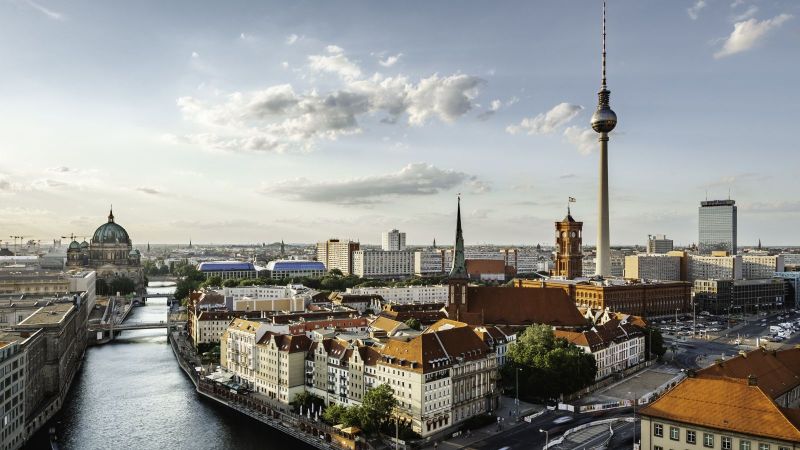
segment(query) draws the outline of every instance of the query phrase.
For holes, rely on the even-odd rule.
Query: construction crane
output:
[[[14,253],[13,251],[15,258],[17,255],[17,239],[18,241],[18,238],[21,243],[25,236],[17,236],[11,235],[13,236],[8,236],[14,240]]]

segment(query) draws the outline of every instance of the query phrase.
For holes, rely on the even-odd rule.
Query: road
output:
[[[527,423],[509,431],[500,433],[469,445],[467,449],[484,450],[496,450],[504,447],[508,447],[513,450],[540,448],[545,445],[545,434],[538,430],[543,429],[548,431],[550,438],[556,438],[569,429],[585,423],[617,417],[632,417],[632,408],[623,408],[617,410],[587,414],[574,415],[566,411],[550,411],[535,419],[529,424]],[[563,416],[572,416],[574,420],[561,424],[553,424],[554,419]],[[450,448],[444,444],[438,447],[443,450]]]

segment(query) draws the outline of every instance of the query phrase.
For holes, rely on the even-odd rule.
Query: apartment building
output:
[[[221,364],[235,374],[237,381],[249,387],[254,388],[258,357],[256,350],[256,344],[267,331],[259,322],[236,318],[231,323],[223,335],[225,346],[221,346]]]
[[[345,275],[351,274],[353,270],[353,252],[360,250],[360,243],[348,240],[330,239],[326,241],[317,243],[316,253],[317,255],[317,261],[321,262],[325,265],[327,272],[337,268]]]
[[[443,303],[447,300],[448,292],[448,287],[444,285],[432,285],[428,286],[385,287],[367,288],[349,288],[345,291],[350,294],[361,295],[374,295],[379,296],[383,299],[384,303],[403,304],[424,303]]]
[[[629,279],[654,280],[665,281],[681,281],[681,257],[664,254],[652,253],[654,254],[646,254],[630,255],[625,257],[625,263],[624,278]]]
[[[256,354],[257,364],[255,372],[255,391],[286,404],[292,402],[297,394],[305,391],[305,356],[311,345],[311,341],[306,335],[292,335],[269,333],[265,333],[256,344]]]
[[[742,257],[742,278],[747,279],[760,279],[771,278],[775,272],[782,272],[785,270],[784,255],[754,255],[744,254]]]
[[[408,251],[383,251],[357,250],[352,253],[352,273],[360,277],[371,278],[403,278],[412,276],[414,273],[414,252]]]
[[[563,338],[595,357],[597,368],[596,380],[602,379],[644,362],[646,358],[645,351],[645,336],[641,329],[625,321],[611,319],[600,325],[595,325],[591,330],[580,332],[554,330],[555,337]]]

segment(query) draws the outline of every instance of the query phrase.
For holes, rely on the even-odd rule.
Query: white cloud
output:
[[[342,79],[351,80],[361,77],[361,70],[358,65],[349,60],[344,54],[343,49],[334,45],[329,45],[326,49],[328,55],[310,55],[308,58],[310,67],[317,72],[327,72],[339,75]]]
[[[590,154],[597,146],[597,134],[591,129],[578,126],[570,126],[565,129],[563,133],[566,140],[577,148],[581,154],[586,155]]]
[[[285,43],[288,45],[292,45],[297,42],[300,38],[301,37],[296,34],[291,34],[285,38]]]
[[[530,135],[544,134],[548,134],[553,132],[573,119],[583,110],[583,106],[566,103],[560,103],[545,113],[541,113],[534,117],[528,118],[524,118],[519,125],[511,125],[506,128],[507,132],[513,134],[524,132]]]
[[[194,59],[200,58],[198,57],[200,56],[198,52],[194,51],[191,53],[191,57]]]
[[[288,69],[289,67],[289,63],[287,61],[283,61],[281,64],[281,67],[284,69]]]
[[[403,55],[402,53],[398,53],[398,54],[392,56],[388,56],[387,58],[383,60],[379,60],[379,64],[384,67],[391,67],[395,65]]]
[[[728,56],[748,50],[752,48],[770,32],[792,18],[793,16],[789,14],[781,14],[773,18],[760,21],[753,18],[740,22],[735,23],[734,29],[719,51],[714,54],[714,58],[720,58]]]
[[[427,163],[411,163],[396,172],[382,175],[353,178],[339,181],[318,181],[302,178],[284,181],[269,185],[263,185],[260,191],[266,194],[276,194],[298,200],[310,202],[346,204],[350,205],[374,203],[386,197],[433,195],[466,183],[474,189],[476,183],[480,183],[476,177],[465,173],[447,169],[441,169]],[[488,190],[488,185],[481,184],[483,191]]]
[[[736,16],[732,19],[736,22],[744,21],[751,18],[752,17],[759,11],[759,8],[755,5],[750,5],[747,10]]]
[[[195,145],[218,150],[283,151],[312,149],[317,140],[334,140],[341,136],[361,133],[359,118],[366,116],[383,115],[382,122],[395,123],[406,115],[408,124],[419,127],[432,117],[450,123],[475,108],[474,100],[483,81],[476,77],[460,74],[445,76],[433,75],[415,83],[405,76],[385,78],[378,73],[366,79],[354,79],[342,76],[342,87],[326,93],[315,90],[297,94],[290,84],[271,86],[265,89],[244,93],[240,92],[204,99],[186,96],[178,99],[177,104],[185,119],[207,129],[200,132],[184,136],[166,136],[170,141]],[[343,50],[335,47],[326,49],[329,54],[323,57],[345,57]]]
[[[696,0],[694,4],[690,8],[686,9],[689,16],[692,20],[697,20],[699,16],[699,12],[707,6],[706,0]]]
[[[162,191],[154,188],[148,187],[138,187],[133,190],[150,195],[162,195],[165,193]]]
[[[25,0],[27,4],[50,19],[57,20],[61,21],[67,19],[62,13],[55,11],[37,3],[32,0]]]

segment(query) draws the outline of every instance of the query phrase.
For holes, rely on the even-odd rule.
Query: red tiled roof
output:
[[[746,379],[751,375],[755,376],[759,387],[774,399],[778,397],[800,385],[800,348],[795,348],[779,351],[770,351],[763,349],[757,349],[713,365],[697,372],[697,378],[719,378],[724,377],[729,378]]]
[[[478,323],[473,322],[476,316],[472,316],[469,321],[467,316],[462,316],[461,320],[474,325],[486,324],[505,325],[514,325],[545,324],[555,326],[574,327],[583,326],[587,323],[568,295],[561,288],[545,288],[535,289],[500,287],[483,287],[469,286],[467,291],[468,305],[468,313],[476,315],[481,318]]]
[[[640,410],[640,415],[645,416],[752,435],[795,442],[800,442],[800,425],[794,412],[787,416],[760,386],[750,386],[746,381],[733,379],[687,378],[654,402]]]

